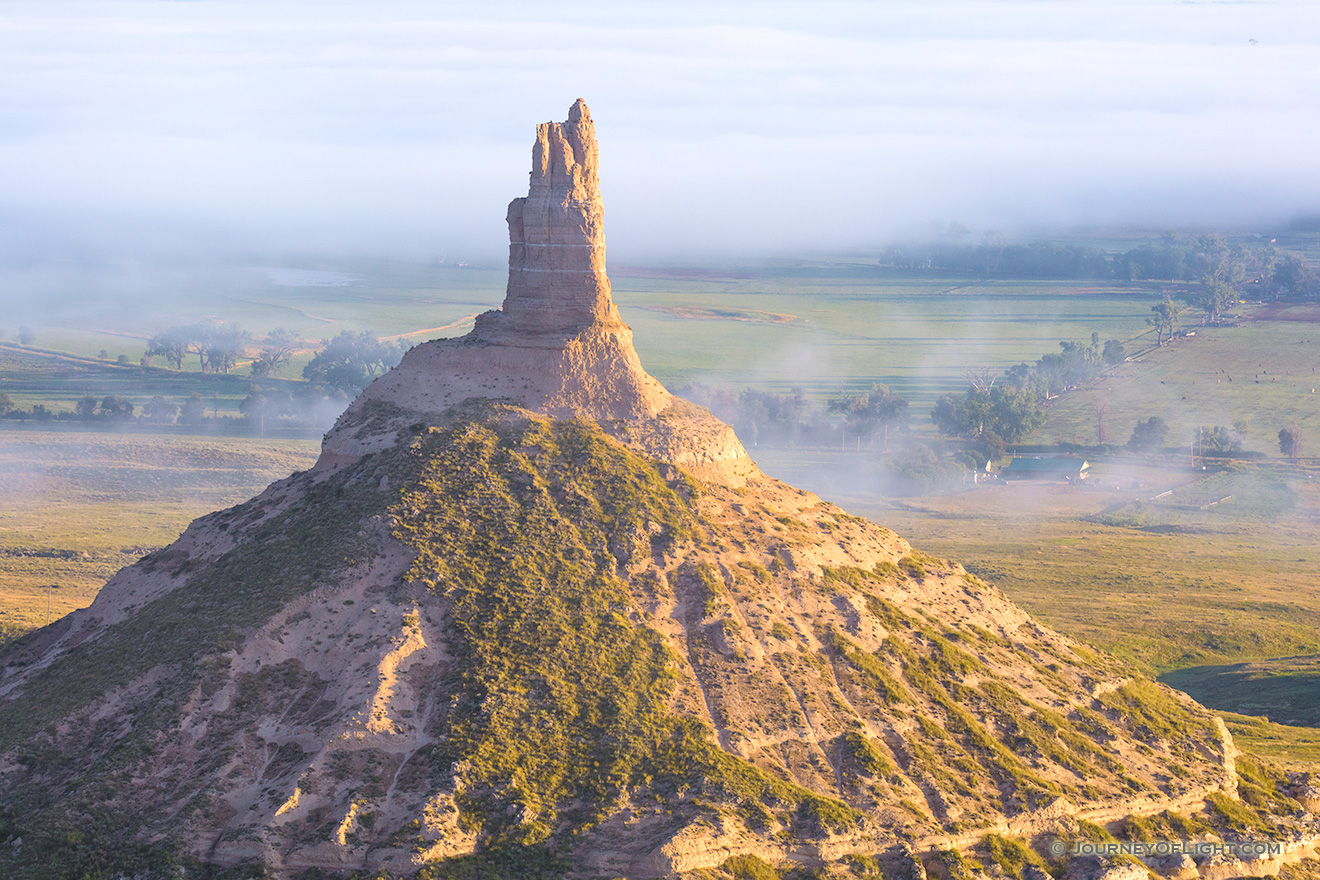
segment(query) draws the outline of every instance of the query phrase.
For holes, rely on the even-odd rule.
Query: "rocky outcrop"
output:
[[[610,297],[610,286],[605,269],[604,214],[597,171],[598,151],[593,123],[585,102],[580,99],[570,108],[567,122],[539,124],[533,150],[529,194],[510,203],[507,216],[510,240],[508,289],[502,311],[485,316],[480,326],[488,336],[495,328],[524,335],[573,334],[594,325],[613,329],[623,324]]]
[[[569,110],[567,122],[539,124],[533,149],[529,193],[509,203],[509,281],[502,308],[479,315],[471,332],[462,338],[430,341],[411,350],[397,368],[375,382],[346,411],[326,437],[318,469],[332,469],[398,443],[402,435],[438,423],[451,408],[473,400],[496,400],[554,417],[583,417],[609,424],[612,433],[640,451],[691,470],[703,478],[738,484],[756,470],[731,429],[703,410],[678,401],[644,370],[633,346],[631,331],[619,317],[606,272],[603,209],[598,176],[598,149],[589,109],[580,98]]]

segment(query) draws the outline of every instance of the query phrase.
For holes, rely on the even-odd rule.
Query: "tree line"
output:
[[[255,379],[269,378],[296,354],[312,345],[300,335],[286,328],[276,328],[257,340],[251,332],[232,323],[209,320],[175,326],[152,337],[148,342],[142,364],[149,367],[153,358],[161,356],[174,371],[182,371],[186,360],[195,356],[202,373],[229,374],[243,358],[250,358],[251,376]],[[380,339],[368,331],[346,331],[333,338],[320,340],[321,349],[303,370],[303,378],[312,383],[345,392],[359,390],[399,361],[407,347],[406,343]]]
[[[1175,233],[1165,233],[1159,244],[1145,244],[1121,253],[1110,253],[1095,247],[1041,242],[1022,244],[988,243],[973,246],[951,242],[897,246],[886,249],[880,256],[880,264],[907,270],[938,270],[972,275],[1081,280],[1154,281],[1193,285],[1185,294],[1192,304],[1205,309],[1215,321],[1229,303],[1241,298],[1300,301],[1320,299],[1320,274],[1297,253],[1284,251],[1271,243],[1230,242],[1223,234],[1211,233],[1185,239]]]

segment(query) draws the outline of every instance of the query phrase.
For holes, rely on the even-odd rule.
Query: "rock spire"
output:
[[[604,214],[598,175],[598,151],[592,117],[580,98],[569,109],[567,121],[538,124],[532,151],[529,193],[510,202],[507,215],[510,238],[508,286],[502,308],[479,315],[471,332],[462,338],[434,340],[413,348],[398,367],[375,382],[358,397],[326,436],[319,468],[336,467],[398,443],[401,431],[418,424],[439,424],[448,409],[474,399],[499,401],[557,418],[578,417],[607,423],[634,447],[711,479],[739,482],[755,469],[732,430],[705,411],[676,399],[643,369],[632,342],[632,333],[615,308],[605,267]],[[386,420],[380,415],[387,410],[396,414]]]
[[[567,122],[539,124],[533,149],[529,193],[510,202],[507,216],[510,238],[508,289],[501,313],[507,329],[519,333],[574,333],[594,324],[614,327],[622,323],[610,296],[610,285],[606,274],[603,211],[598,175],[598,153],[593,122],[585,102],[579,98],[569,110]]]

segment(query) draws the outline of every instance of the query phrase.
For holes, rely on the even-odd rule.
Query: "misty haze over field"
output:
[[[781,3],[285,3],[10,0],[0,10],[0,261],[9,266],[80,257],[166,254],[191,257],[333,253],[437,260],[503,260],[503,205],[524,190],[530,123],[561,119],[573,98],[585,97],[598,123],[612,262],[873,244],[949,222],[1009,233],[1087,224],[1208,225],[1277,221],[1320,211],[1320,129],[1314,113],[1320,88],[1320,6],[1307,0],[1227,3],[1172,0],[1098,0]]]

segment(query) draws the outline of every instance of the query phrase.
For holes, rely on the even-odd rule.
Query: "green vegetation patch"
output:
[[[1007,877],[1021,877],[1025,868],[1029,865],[1035,865],[1043,870],[1047,867],[1045,859],[1019,839],[1006,837],[996,834],[987,834],[981,841],[977,848],[978,854],[987,865],[996,865]]]
[[[1262,834],[1272,836],[1277,832],[1272,823],[1263,818],[1258,811],[1246,804],[1231,798],[1223,792],[1209,792],[1205,799],[1214,823],[1244,834]]]
[[[894,772],[895,766],[875,745],[869,738],[856,731],[851,731],[843,735],[843,753],[859,771],[870,777],[879,777]]]
[[[1130,841],[1153,842],[1161,840],[1189,839],[1212,830],[1210,825],[1196,818],[1172,811],[1165,811],[1153,816],[1145,816],[1130,815],[1123,820],[1120,831],[1122,838]]]
[[[1114,691],[1099,698],[1099,702],[1114,713],[1120,722],[1148,741],[1156,739],[1193,746],[1207,742],[1219,742],[1220,736],[1211,716],[1193,711],[1171,693],[1148,679],[1136,678]]]
[[[913,698],[906,688],[887,669],[881,659],[864,651],[832,626],[825,635],[825,640],[857,673],[860,678],[880,701],[888,705],[913,702]]]
[[[491,848],[540,846],[565,819],[580,827],[600,820],[624,793],[642,788],[669,797],[692,791],[732,803],[751,801],[777,808],[804,833],[826,833],[857,823],[855,810],[773,777],[719,750],[705,726],[670,714],[667,706],[677,678],[677,663],[661,634],[630,619],[630,588],[619,576],[615,549],[647,534],[651,553],[663,553],[705,534],[690,501],[691,487],[681,476],[666,482],[652,462],[609,439],[593,423],[512,416],[433,429],[416,444],[417,477],[390,511],[391,532],[419,554],[407,577],[448,598],[455,660],[445,689],[454,695],[437,761],[464,779],[463,820],[488,832]],[[710,606],[724,590],[716,572],[707,565],[688,565],[679,580],[702,604]]]
[[[735,880],[781,880],[782,874],[771,865],[755,855],[749,854],[744,854],[731,857],[725,861],[721,867]]]

